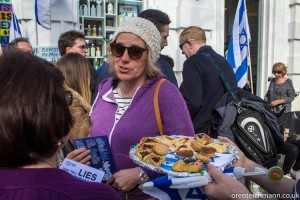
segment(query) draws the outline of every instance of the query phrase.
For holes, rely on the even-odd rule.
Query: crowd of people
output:
[[[137,186],[162,175],[132,163],[128,153],[131,146],[138,143],[143,137],[154,137],[162,134],[157,123],[153,102],[154,93],[157,85],[161,84],[158,97],[159,107],[164,135],[183,135],[192,137],[198,133],[210,133],[213,107],[226,92],[218,72],[205,54],[209,55],[218,64],[230,87],[237,87],[233,70],[225,58],[214,51],[211,46],[207,45],[205,32],[201,27],[192,26],[185,28],[179,36],[179,47],[187,59],[183,64],[183,80],[179,88],[173,69],[174,61],[160,52],[168,43],[170,18],[166,13],[152,8],[141,12],[139,16],[128,19],[117,28],[107,50],[108,54],[107,63],[100,75],[85,58],[87,51],[84,33],[73,30],[60,34],[58,45],[61,56],[57,63],[52,64],[33,55],[32,47],[27,38],[18,38],[9,44],[9,51],[0,56],[0,90],[3,95],[0,99],[0,152],[5,152],[0,162],[0,199],[15,199],[22,195],[22,199],[65,199],[152,199]],[[105,184],[83,182],[62,171],[57,168],[65,157],[89,166],[91,157],[91,150],[84,148],[74,149],[73,139],[107,135],[116,167],[116,171]],[[286,155],[283,166],[284,175],[290,174],[294,180],[287,176],[277,183],[271,183],[265,175],[248,177],[270,193],[293,194],[300,192],[297,180],[300,178],[300,140],[285,142],[283,147],[278,147],[278,152]],[[286,77],[287,67],[282,63],[275,63],[272,70],[275,78],[271,80],[265,99],[273,109],[283,104],[284,110],[279,116],[285,129],[286,138],[288,138],[289,127],[286,121],[295,93],[291,79]],[[217,170],[213,165],[209,165],[208,169],[213,181],[202,188],[209,199],[231,199],[233,194],[249,194],[249,190],[241,183]],[[234,165],[245,168],[249,173],[256,167],[263,167],[249,160],[239,149],[239,159]],[[219,137],[219,139],[234,145],[228,138]]]

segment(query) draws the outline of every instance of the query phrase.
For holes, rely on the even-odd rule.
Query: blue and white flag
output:
[[[16,16],[14,12],[12,12],[11,18],[10,29],[9,42],[10,42],[16,38],[22,37],[21,31],[20,28],[17,17]]]
[[[247,82],[248,78],[248,45],[251,39],[249,27],[248,22],[246,6],[246,0],[239,0],[239,1],[234,21],[233,28],[228,49],[227,58],[227,60],[233,68],[237,82],[239,87],[244,87]]]
[[[171,177],[167,175],[165,175],[149,182],[145,183],[139,187],[145,193],[160,200],[174,200],[172,199],[181,200],[190,200],[194,199],[201,200],[207,200],[206,196],[203,192],[201,186],[208,184],[209,180],[209,177],[200,176],[180,178]]]
[[[50,30],[51,28],[51,0],[35,0],[35,14],[37,23],[44,28]]]
[[[181,200],[206,200],[208,199],[202,189],[202,186],[206,185],[213,180],[211,178],[209,175],[204,176],[184,177],[178,178],[166,175],[161,177],[160,177],[153,180],[145,183],[139,187],[143,192],[157,199],[162,200],[174,200],[172,199]],[[235,167],[230,167],[222,172],[234,178],[239,178],[245,175],[245,168]]]

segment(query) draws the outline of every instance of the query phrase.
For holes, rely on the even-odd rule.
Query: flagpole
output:
[[[250,41],[248,41],[248,56],[249,66],[248,70],[249,68],[250,79],[251,93],[254,94],[253,87],[252,72],[251,56],[250,51]]]

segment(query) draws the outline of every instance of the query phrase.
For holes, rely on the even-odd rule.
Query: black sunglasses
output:
[[[82,45],[80,46],[74,46],[81,49],[87,49],[88,48],[87,45]]]
[[[65,93],[65,98],[68,106],[72,105],[73,97],[72,93],[71,92],[66,90]]]
[[[273,71],[273,75],[274,74],[278,73],[276,74],[282,74],[284,72],[280,71]]]
[[[190,43],[191,41],[195,41],[195,39],[191,39],[187,40],[183,42],[179,45],[179,48],[182,50],[183,45],[186,43]]]
[[[135,46],[126,47],[119,43],[115,43],[115,42],[110,44],[112,54],[117,57],[122,57],[126,49],[127,49],[128,54],[131,59],[136,60],[140,59],[142,56],[144,51],[147,51],[147,49],[141,47]]]

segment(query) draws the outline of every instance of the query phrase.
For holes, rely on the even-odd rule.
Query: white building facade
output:
[[[276,62],[282,62],[287,64],[288,68],[288,77],[292,79],[296,92],[300,92],[300,0],[247,0],[247,4],[257,5],[257,12],[248,11],[248,15],[254,15],[257,19],[257,30],[255,34],[257,38],[255,58],[256,93],[259,96],[263,98],[268,88],[268,77],[272,76],[272,65]],[[178,39],[180,33],[184,28],[192,25],[201,27],[206,31],[207,39],[207,44],[212,46],[217,52],[223,55],[227,35],[230,34],[236,7],[238,0],[143,0],[143,9],[153,8],[162,10],[168,14],[173,22],[170,25],[170,35],[168,39],[169,45],[163,49],[163,53],[169,55],[174,59],[175,63],[174,69],[179,83],[182,81],[181,74],[183,63],[186,59],[179,48]],[[47,30],[37,25],[35,20],[34,11],[34,0],[12,0],[15,12],[20,22],[21,29],[24,37],[28,37],[33,46],[57,46],[58,37],[63,32],[73,29],[79,29],[78,22],[78,0],[52,0],[51,11],[51,30]],[[300,111],[300,97],[296,97],[293,103],[292,111]],[[251,20],[248,21],[251,29]]]

